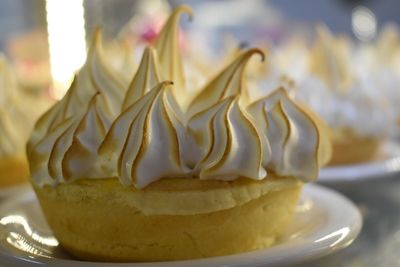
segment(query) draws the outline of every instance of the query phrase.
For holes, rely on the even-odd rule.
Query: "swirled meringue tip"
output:
[[[188,14],[190,19],[192,18],[193,14],[192,9],[185,5],[181,5],[175,9],[168,19],[156,40],[154,46],[158,54],[158,56],[163,75],[163,79],[170,80],[175,83],[174,92],[176,96],[183,93],[185,85],[185,79],[183,67],[182,58],[179,47],[178,28],[178,23],[180,16],[184,13]]]
[[[103,104],[104,98],[100,93],[98,93],[91,98],[88,109],[78,124],[72,136],[72,140],[71,144],[64,154],[62,161],[62,179],[66,180],[70,180],[73,178],[84,178],[94,174],[93,171],[97,169],[90,166],[96,163],[97,150],[104,138],[107,130],[111,124],[106,115],[102,113],[101,105]]]
[[[184,131],[183,126],[175,117],[175,112],[172,110],[173,106],[169,103],[167,94],[172,90],[171,86],[173,82],[164,82],[159,84],[147,93],[141,100],[136,102],[122,113],[115,121],[100,147],[99,151],[100,155],[104,155],[107,159],[102,167],[103,170],[115,170],[123,184],[128,185],[134,184],[136,187],[141,188],[154,181],[171,175],[175,177],[185,176],[186,171],[182,163],[180,151],[180,146],[184,140],[181,140]],[[153,164],[157,161],[157,165]]]
[[[262,125],[264,134],[270,140],[274,140],[274,142],[270,142],[271,156],[267,169],[271,170],[279,175],[290,175],[298,177],[305,181],[310,181],[315,180],[318,174],[318,170],[321,165],[326,164],[330,157],[331,145],[330,140],[325,134],[324,124],[319,124],[317,116],[307,109],[307,111],[289,97],[287,90],[281,87],[271,93],[267,96],[249,105],[247,109],[251,115],[259,121],[267,120]]]
[[[315,123],[315,126],[318,130],[319,136],[318,151],[317,149],[318,155],[318,165],[321,167],[326,165],[330,161],[332,154],[332,140],[333,140],[331,127],[316,113],[307,106],[301,103],[296,102],[295,104]]]
[[[165,25],[154,45],[145,49],[139,66],[129,84],[121,82],[119,73],[111,70],[101,48],[101,32],[97,29],[90,47],[86,63],[78,73],[66,95],[38,121],[27,148],[33,182],[39,186],[70,182],[81,179],[117,179],[125,186],[133,186],[140,189],[163,178],[187,178],[225,180],[244,178],[259,180],[268,178],[269,172],[284,176],[294,176],[306,182],[315,179],[321,162],[326,161],[327,142],[316,119],[292,100],[284,89],[280,88],[271,94],[250,104],[242,99],[246,98],[247,82],[244,73],[250,59],[256,54],[261,55],[261,61],[265,60],[265,54],[255,47],[239,54],[230,64],[215,75],[192,101],[188,109],[183,109],[179,99],[185,92],[183,65],[177,42],[178,20],[182,13],[192,13],[188,7],[184,6],[175,10]]]
[[[126,93],[122,107],[122,110],[124,110],[138,100],[142,96],[155,86],[161,81],[160,76],[158,65],[159,65],[158,60],[155,49],[152,47],[147,47],[144,52],[140,63],[139,68],[133,78]]]
[[[223,101],[220,106],[212,107],[212,112],[208,113],[203,113],[203,116],[197,116],[197,127],[191,126],[205,136],[210,130],[212,138],[208,145],[207,151],[198,164],[196,168],[200,170],[199,175],[200,179],[209,179],[232,180],[241,177],[245,177],[257,180],[265,178],[266,172],[262,165],[262,150],[260,137],[257,132],[256,128],[245,112],[240,108],[238,95],[237,97],[230,97]]]
[[[231,96],[240,94],[244,91],[243,87],[244,79],[244,70],[249,60],[253,55],[257,54],[261,56],[261,61],[263,62],[265,58],[264,54],[260,49],[254,48],[242,53],[231,63],[216,75],[200,92],[192,101],[187,112],[189,117],[194,115],[199,112],[208,108],[219,101]]]

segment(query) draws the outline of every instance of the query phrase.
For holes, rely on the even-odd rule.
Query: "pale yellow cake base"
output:
[[[29,169],[27,161],[24,156],[15,156],[13,157],[6,157],[0,159],[0,187],[4,187],[11,186],[23,183],[23,182],[27,182],[29,174]]]
[[[80,259],[100,261],[163,261],[199,258],[231,254],[254,250],[271,246],[282,233],[291,219],[303,184],[294,178],[284,177],[255,181],[240,179],[233,182],[211,181],[200,181],[196,179],[170,179],[157,182],[142,190],[122,187],[117,179],[99,180],[83,180],[69,184],[64,184],[54,187],[34,187],[46,218],[55,235],[65,249]]]

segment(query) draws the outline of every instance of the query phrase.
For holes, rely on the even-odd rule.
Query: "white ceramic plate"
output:
[[[30,188],[30,185],[27,183],[19,185],[0,188],[0,199],[4,199],[10,197],[16,196],[19,195],[24,192]]]
[[[361,216],[354,204],[341,195],[333,191],[317,185],[306,185],[303,191],[300,203],[297,208],[293,222],[280,242],[272,248],[234,255],[184,261],[148,263],[99,263],[74,260],[62,251],[45,222],[36,199],[32,192],[28,192],[2,206],[0,210],[0,262],[6,266],[40,266],[65,267],[69,266],[80,267],[177,267],[197,267],[212,266],[216,267],[265,266],[279,266],[325,255],[349,245],[358,236],[362,223]]]
[[[383,177],[392,177],[400,172],[400,146],[398,142],[393,141],[389,141],[382,144],[379,158],[374,161],[362,164],[346,165],[328,167],[321,169],[318,181],[322,183],[335,183],[342,182],[361,181],[373,179],[380,179]]]

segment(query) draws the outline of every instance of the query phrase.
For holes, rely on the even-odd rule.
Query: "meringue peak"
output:
[[[62,162],[63,179],[68,180],[80,178],[91,177],[95,168],[91,167],[91,163],[96,161],[97,157],[97,150],[105,136],[106,132],[110,126],[110,122],[107,117],[103,113],[101,107],[104,102],[103,96],[99,93],[98,93],[92,97],[87,111],[75,129],[71,145],[65,153]]]
[[[116,151],[121,151],[123,146],[120,139],[122,134],[127,134],[129,130],[131,124],[135,119],[138,115],[141,110],[144,109],[148,110],[149,106],[164,87],[172,85],[172,82],[166,81],[158,84],[147,93],[144,95],[137,101],[132,104],[121,113],[115,120],[111,126],[98,150],[100,155],[112,154]],[[126,138],[126,135],[121,137]]]
[[[184,74],[182,58],[179,47],[179,39],[178,22],[180,17],[182,13],[187,13],[190,19],[193,14],[192,10],[189,6],[181,5],[174,10],[165,24],[163,28],[159,34],[154,44],[155,49],[157,52],[162,74],[164,79],[171,80],[175,83],[174,92],[177,95],[182,92],[185,86],[185,78]]]
[[[208,108],[219,101],[231,96],[237,95],[244,91],[243,79],[245,68],[249,60],[253,55],[257,54],[261,56],[261,61],[264,61],[265,57],[264,53],[260,50],[256,48],[252,48],[242,53],[230,64],[226,67],[213,79],[208,83],[192,101],[187,112],[190,117],[201,111]]]
[[[176,113],[172,110],[173,106],[169,104],[168,96],[171,92],[173,83],[169,81],[160,83],[141,98],[130,106],[117,117],[100,146],[98,152],[101,158],[103,159],[101,169],[107,173],[112,172],[112,176],[118,176],[123,184],[127,185],[134,184],[138,187],[142,187],[153,181],[161,178],[167,172],[168,175],[182,175],[182,169],[179,138],[183,133],[183,126],[174,117]],[[159,162],[160,168],[153,166],[149,172],[148,164],[154,160],[154,157],[160,157]],[[169,157],[165,158],[163,151],[170,151]]]
[[[279,175],[290,175],[298,177],[306,181],[314,180],[318,174],[318,170],[321,164],[320,159],[323,157],[319,154],[329,150],[330,143],[324,140],[327,137],[321,137],[321,133],[320,128],[312,117],[297,104],[290,97],[285,89],[281,87],[264,97],[251,104],[248,109],[251,114],[256,118],[263,118],[267,120],[265,123],[258,124],[259,130],[265,134],[269,140],[274,140],[274,142],[270,142],[271,154],[271,159],[266,167],[272,170]],[[266,113],[262,115],[259,113]]]
[[[126,93],[122,107],[122,110],[124,110],[139,99],[141,97],[160,82],[161,78],[160,77],[158,66],[158,61],[155,49],[152,47],[147,47],[144,51],[139,67],[139,68],[133,78]]]
[[[265,178],[266,172],[262,165],[262,159],[261,140],[253,123],[249,118],[245,111],[240,108],[238,96],[234,97],[233,96],[224,100],[218,105],[211,107],[209,112],[205,112],[196,116],[196,121],[192,121],[192,129],[207,137],[202,139],[207,141],[205,152],[196,167],[199,171],[199,175],[200,179],[214,179],[231,180],[240,177],[245,177],[257,180]]]
[[[106,62],[102,46],[102,34],[100,29],[97,29],[94,34],[92,44],[89,49],[88,54],[88,58],[85,64],[79,74],[84,74],[88,71],[90,78],[90,85],[93,89],[92,94],[99,92],[104,95],[111,116],[115,116],[119,114],[121,105],[125,92],[125,86],[123,83],[123,78],[118,76],[112,69],[108,67],[108,63]],[[87,81],[84,75],[78,75],[78,82]]]
[[[33,132],[29,141],[27,145],[27,154],[29,155],[37,143],[49,133],[53,130],[57,128],[59,124],[63,123],[64,121],[73,117],[74,113],[79,113],[82,108],[86,106],[85,102],[80,100],[76,92],[77,86],[76,74],[69,89],[63,98],[53,106],[39,118],[34,127],[35,131]]]

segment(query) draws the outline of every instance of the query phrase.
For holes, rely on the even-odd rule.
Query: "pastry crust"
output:
[[[344,130],[335,135],[333,139],[333,151],[331,159],[328,165],[339,165],[354,164],[366,162],[373,160],[378,156],[381,142],[381,139],[377,138],[366,137],[362,137],[348,130]]]
[[[141,190],[123,187],[117,179],[99,180],[86,180],[55,186],[34,187],[47,220],[55,235],[66,250],[81,259],[100,261],[164,261],[200,258],[230,254],[270,247],[285,229],[294,212],[302,185],[297,179],[288,177],[271,177],[261,181],[252,181],[248,179],[240,179],[230,182],[212,180],[208,181],[201,181],[197,179],[169,179],[156,182],[145,189],[145,194],[141,194]],[[216,204],[221,209],[208,212],[203,208],[211,205],[212,201],[211,197],[217,200],[230,199],[237,204],[229,208]],[[175,209],[186,197],[187,202],[198,201],[199,213],[193,214],[182,208]],[[162,201],[165,195],[169,195],[168,209],[159,210],[148,206],[165,205]],[[270,188],[270,190],[259,190],[258,194],[250,188]],[[151,203],[142,204],[151,198]],[[192,195],[197,195],[194,201]]]
[[[29,169],[27,161],[25,156],[11,156],[13,157],[8,157],[0,159],[0,187],[13,186],[25,182],[27,182],[29,174]]]

